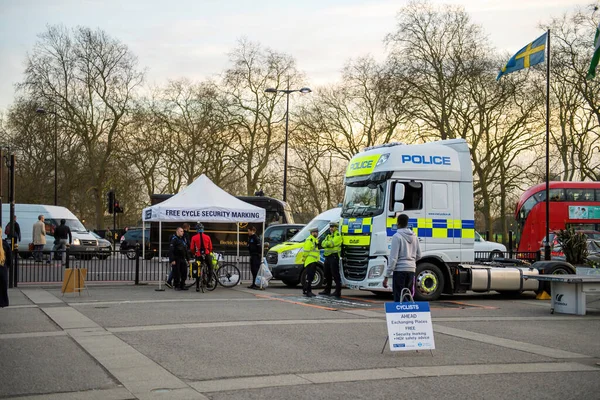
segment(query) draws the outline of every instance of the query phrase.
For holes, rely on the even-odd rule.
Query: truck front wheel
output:
[[[442,272],[438,266],[430,263],[423,263],[417,266],[415,281],[416,288],[414,297],[416,301],[433,301],[438,299],[442,293],[444,286],[444,277]]]

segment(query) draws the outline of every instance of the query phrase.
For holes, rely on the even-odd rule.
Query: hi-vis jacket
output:
[[[329,233],[322,242],[322,246],[324,250],[324,256],[328,256],[334,254],[339,255],[341,251],[342,237],[340,233],[336,230],[333,234]]]
[[[320,252],[318,248],[318,240],[314,236],[310,235],[305,241],[303,246],[303,250],[305,255],[304,266],[305,267],[312,263],[319,261],[320,257]]]

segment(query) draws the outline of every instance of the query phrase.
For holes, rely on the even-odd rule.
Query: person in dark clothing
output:
[[[190,235],[189,230],[190,226],[187,222],[182,225],[183,230],[183,234],[182,239],[184,240],[188,254],[186,255],[186,259],[190,259],[191,258],[191,254],[189,253]],[[173,268],[169,273],[168,277],[164,285],[170,288],[173,288]]]
[[[20,242],[21,240],[21,233],[20,226],[17,221],[17,217],[15,214],[14,219],[14,234],[11,233],[10,228],[10,222],[6,225],[5,232],[7,239],[14,238],[15,238],[15,241]]]
[[[6,240],[2,240],[2,244],[0,247],[0,308],[7,307],[9,306],[8,289],[9,283],[8,272],[12,265],[12,254],[11,247]],[[0,233],[1,236],[1,230]]]
[[[190,231],[190,224],[188,223],[184,223],[182,226],[184,232],[183,236],[185,240],[188,247],[191,242],[191,235],[189,229]]]
[[[188,290],[185,286],[185,282],[187,274],[187,259],[188,255],[187,248],[184,237],[183,229],[182,227],[178,227],[175,234],[171,239],[169,249],[169,260],[172,267],[175,290]]]
[[[249,237],[248,242],[248,246],[250,257],[250,265],[252,276],[252,284],[247,288],[254,289],[258,289],[258,287],[255,283],[260,267],[262,251],[261,250],[261,242],[260,238],[256,233],[256,229],[253,225],[248,228],[248,233]]]
[[[54,231],[54,236],[55,240],[53,249],[50,255],[50,260],[54,260],[54,253],[58,251],[62,257],[62,265],[65,266],[66,264],[66,250],[67,244],[72,245],[72,234],[70,228],[66,224],[65,219],[61,219],[60,224]]]

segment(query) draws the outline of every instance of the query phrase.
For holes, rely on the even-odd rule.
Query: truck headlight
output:
[[[74,238],[76,239],[73,239],[73,245],[78,245],[76,246],[80,245],[80,240],[78,238]]]
[[[370,268],[368,275],[368,279],[377,278],[383,275],[384,266],[382,265],[377,265]]]
[[[300,249],[299,248],[297,249],[289,250],[282,252],[280,256],[281,256],[282,259],[293,258],[297,257],[296,256],[296,255]]]

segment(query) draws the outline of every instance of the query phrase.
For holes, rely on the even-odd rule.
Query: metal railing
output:
[[[13,267],[11,271],[11,281],[16,287],[18,283],[57,283],[63,281],[65,268],[86,268],[86,282],[132,282],[136,284],[143,282],[156,282],[160,279],[164,280],[170,271],[171,267],[166,256],[161,260],[157,257],[147,260],[142,259],[140,250],[137,256],[131,259],[124,254],[117,250],[95,254],[78,253],[74,254],[67,249],[66,261],[63,266],[61,252],[58,252],[52,261],[49,254],[43,254],[43,261],[36,261],[29,252],[21,254],[17,250],[13,254]],[[221,264],[235,264],[240,270],[242,280],[251,280],[249,258],[241,256],[238,262],[236,254],[223,253]]]

